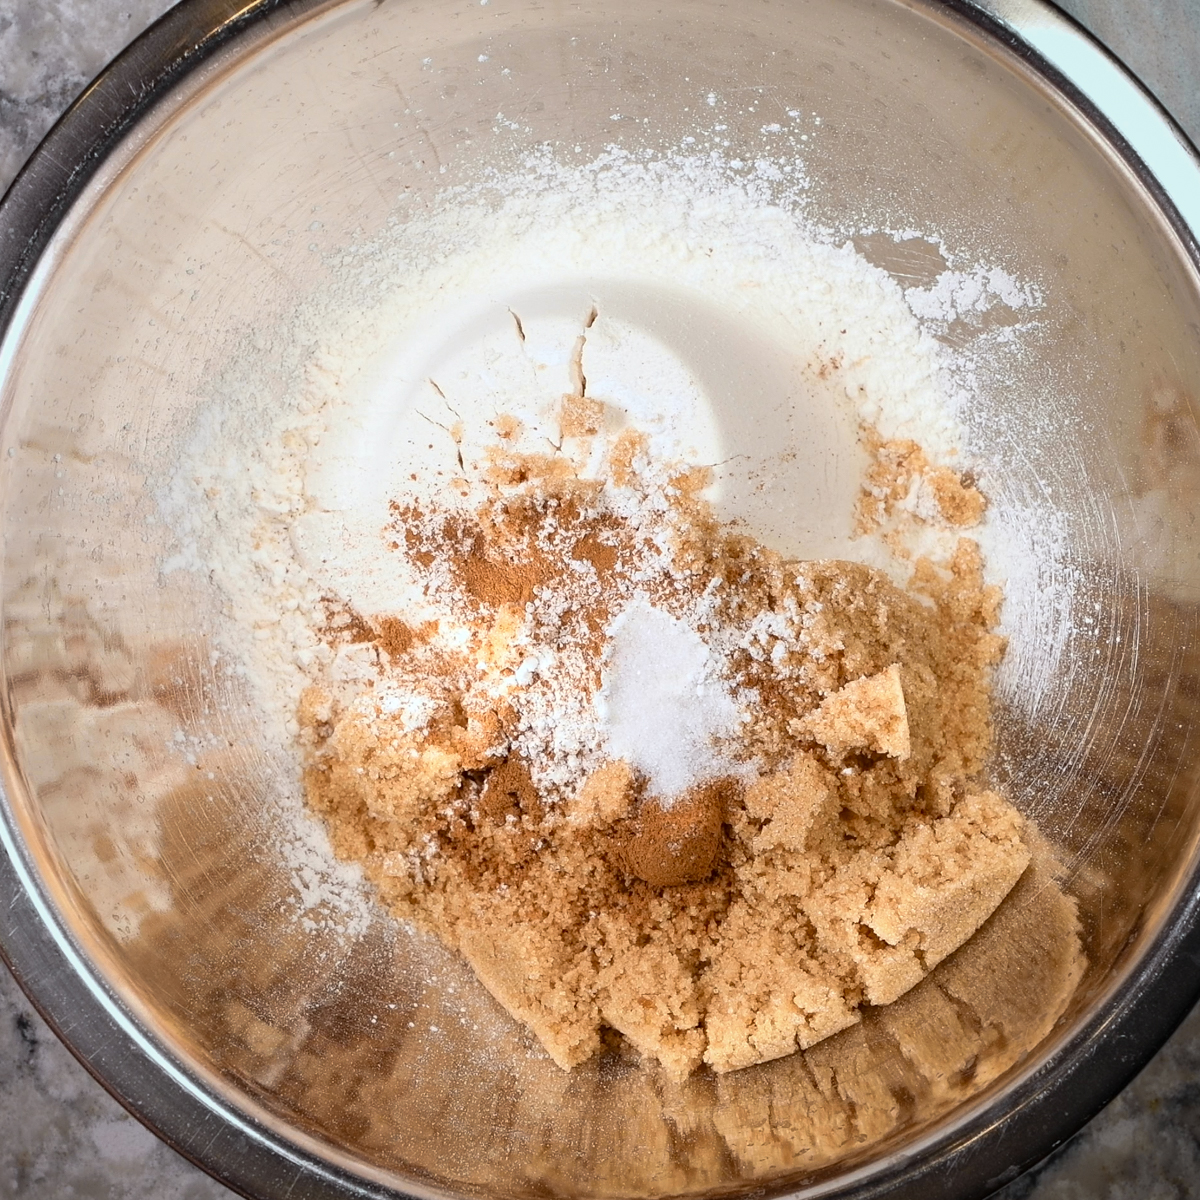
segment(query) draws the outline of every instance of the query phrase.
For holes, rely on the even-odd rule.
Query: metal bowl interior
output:
[[[673,6],[350,0],[283,8],[254,22],[161,95],[109,152],[39,258],[1,348],[5,835],[31,920],[53,930],[54,983],[37,977],[38,955],[10,929],[13,964],[62,1029],[80,1005],[72,1042],[141,1115],[233,1185],[264,1196],[387,1193],[523,1196],[814,1195],[920,1185],[923,1195],[981,1192],[1050,1147],[1054,1124],[1000,1138],[1037,1092],[1064,1088],[1119,1009],[1155,979],[1193,893],[1200,823],[1195,762],[1200,712],[1200,285],[1192,252],[1119,145],[976,14],[891,0],[758,0]],[[1057,850],[1082,923],[1087,972],[1068,978],[1055,951],[1062,921],[1039,877],[1026,879],[980,936],[906,998],[810,1052],[747,1071],[675,1086],[613,1061],[565,1075],[538,1053],[459,963],[380,914],[348,931],[344,918],[306,906],[275,793],[294,770],[264,738],[253,706],[212,660],[212,637],[227,614],[203,577],[161,569],[173,545],[159,518],[156,488],[231,363],[261,360],[260,387],[282,388],[309,348],[288,343],[298,305],[335,284],[341,253],[383,230],[402,191],[429,196],[542,142],[591,152],[679,143],[709,92],[725,96],[730,154],[754,155],[766,124],[790,108],[822,117],[805,156],[812,216],[834,228],[935,229],[1037,281],[1045,297],[1037,338],[980,381],[969,419],[972,450],[999,506],[1055,516],[1063,554],[1033,563],[1025,603],[1005,613],[1013,646],[997,681],[997,779]],[[119,1024],[149,1065],[135,1068],[105,1058],[102,1021]],[[898,278],[929,270],[892,242],[859,243]],[[1107,1099],[1084,1088],[1072,1119]],[[1159,1006],[1181,1013],[1187,985]]]

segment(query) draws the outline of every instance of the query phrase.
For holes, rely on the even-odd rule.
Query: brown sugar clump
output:
[[[585,780],[570,804],[569,811],[571,819],[578,823],[607,825],[628,816],[640,789],[634,773],[626,761],[617,760],[608,762]]]
[[[962,476],[947,468],[933,468],[926,473],[926,480],[934,495],[941,517],[950,525],[957,528],[969,528],[978,524],[986,511],[986,499],[974,485],[966,482]]]
[[[779,848],[802,853],[807,847],[809,836],[836,795],[836,788],[816,759],[809,754],[798,753],[788,769],[774,774],[761,776],[745,791],[745,805],[747,813],[752,819],[764,822],[750,844],[756,852]]]
[[[994,910],[1027,867],[1031,856],[1021,837],[1025,823],[1015,811],[992,792],[966,797],[950,817],[908,828],[894,851],[892,870],[879,881],[866,922],[881,939],[894,947],[916,931],[925,968],[932,968],[966,940]]]
[[[357,671],[373,651],[376,674],[365,684],[308,690],[299,704],[308,804],[326,819],[337,854],[360,863],[393,914],[427,928],[464,957],[484,985],[565,1070],[601,1053],[616,1036],[677,1079],[704,1065],[721,1074],[806,1049],[861,1021],[863,1005],[887,1005],[907,994],[976,933],[1028,869],[1030,832],[1019,812],[987,785],[984,771],[991,744],[989,676],[1005,645],[995,631],[1000,593],[985,584],[979,546],[963,538],[946,564],[917,560],[907,590],[861,563],[789,561],[717,522],[703,498],[705,472],[654,471],[645,436],[627,429],[608,446],[606,476],[581,480],[565,456],[522,459],[498,450],[490,462],[488,498],[471,511],[396,502],[387,538],[416,574],[438,618],[337,616],[325,634],[330,650],[353,655]],[[690,627],[713,669],[704,683],[737,702],[737,735],[694,752],[712,759],[678,795],[653,795],[648,774],[607,750],[597,716],[613,623],[632,603],[650,604]],[[879,442],[873,486],[883,515],[909,495],[918,474],[952,527],[977,509],[968,482],[931,464],[917,445]]]
[[[977,525],[986,511],[987,500],[971,478],[948,467],[932,464],[920,444],[907,439],[886,440],[869,427],[862,433],[871,461],[860,493],[857,524],[861,533],[876,530],[886,521],[901,514],[913,498],[914,487],[927,489],[933,506],[917,504],[910,517],[922,522],[935,521],[956,529],[966,529]]]
[[[585,396],[568,394],[563,397],[560,412],[560,426],[563,437],[586,437],[596,435],[602,431],[604,419],[604,403]]]
[[[888,755],[899,760],[907,759],[910,752],[910,735],[899,666],[893,663],[885,671],[850,682],[828,697],[808,716],[796,722],[797,731],[809,734],[825,746],[831,754],[840,755],[849,750],[860,749]]]

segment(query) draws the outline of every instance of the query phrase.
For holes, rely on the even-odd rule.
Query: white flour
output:
[[[1036,306],[1041,301],[1036,288],[1021,284],[1003,269],[978,267],[968,272],[947,270],[941,273],[931,287],[911,287],[905,290],[905,299],[914,315],[927,320],[946,322],[988,312],[999,304],[1013,310]]]

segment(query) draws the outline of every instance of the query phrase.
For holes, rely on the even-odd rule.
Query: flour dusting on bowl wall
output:
[[[65,222],[11,334],[6,387],[5,665],[14,751],[13,810],[59,912],[121,1003],[220,1101],[349,1179],[492,1194],[661,1195],[917,1177],[927,1147],[964,1137],[1087,1027],[1151,943],[1189,872],[1194,584],[1195,275],[1133,180],[1080,118],[976,28],[948,11],[885,4],[690,6],[686,24],[660,13],[334,3],[256,25],[161,102],[140,145],[118,147]]]

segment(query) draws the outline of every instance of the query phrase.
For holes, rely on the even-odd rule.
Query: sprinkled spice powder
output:
[[[466,957],[482,982],[565,1069],[591,1058],[612,1029],[677,1078],[704,1064],[724,1073],[803,1049],[858,1021],[862,1004],[887,1004],[909,990],[982,925],[1030,863],[1024,819],[981,778],[990,743],[989,674],[1004,649],[995,629],[1000,593],[984,584],[979,547],[964,536],[946,567],[919,559],[905,591],[873,568],[845,561],[791,562],[716,519],[704,496],[707,472],[652,460],[645,436],[628,429],[607,440],[577,394],[563,402],[563,445],[547,457],[510,453],[499,439],[485,470],[486,497],[473,508],[396,495],[386,544],[417,573],[424,595],[420,621],[402,612],[360,614],[330,600],[322,638],[331,651],[359,642],[370,661],[369,679],[355,690],[310,686],[299,705],[308,803],[327,820],[337,854],[360,863],[393,913],[428,928]],[[866,525],[892,515],[893,500],[923,487],[930,498],[921,519],[964,530],[981,516],[985,501],[969,480],[931,462],[919,447],[875,440],[859,518]]]

